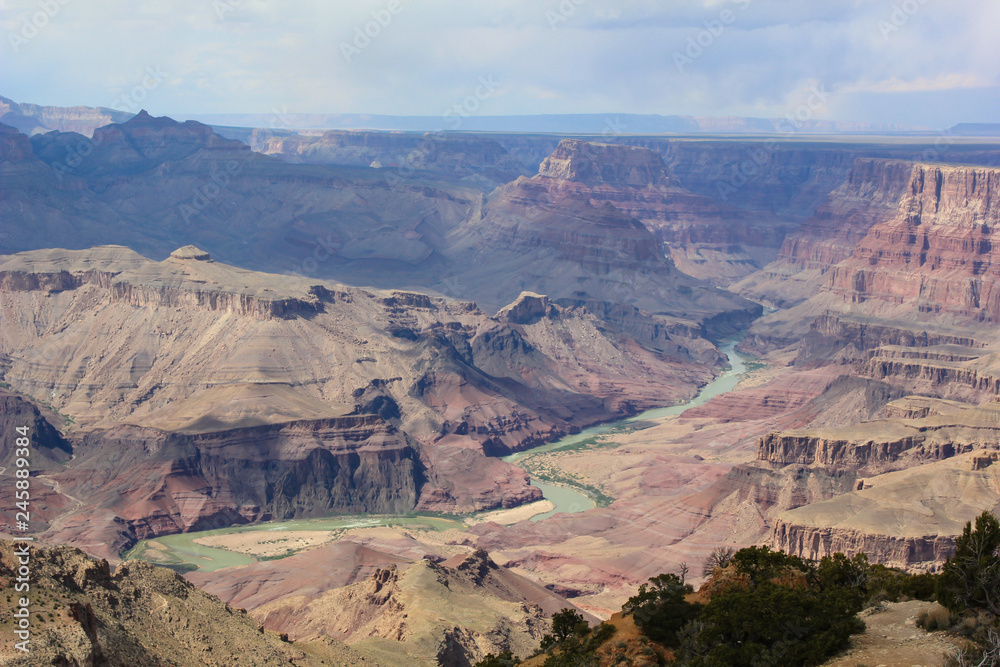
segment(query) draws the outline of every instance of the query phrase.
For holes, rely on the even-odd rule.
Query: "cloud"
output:
[[[51,0],[62,8],[16,50],[9,42],[39,10],[39,0],[8,0],[0,11],[2,94],[27,103],[108,105],[138,83],[146,67],[159,67],[171,75],[143,101],[155,113],[272,113],[275,107],[297,112],[437,115],[471,93],[480,76],[494,76],[503,86],[478,110],[479,114],[625,112],[671,114],[784,116],[799,105],[810,85],[823,84],[835,97],[816,116],[862,120],[892,116],[894,122],[920,124],[996,119],[995,93],[1000,84],[1000,60],[993,45],[1000,9],[990,0],[905,0],[894,4],[870,0],[788,1],[736,0],[666,3],[650,0],[493,0],[485,4],[438,0],[368,0],[353,2],[250,0],[179,0],[169,3],[136,3],[123,0]],[[913,108],[911,94],[920,94],[927,107]],[[948,96],[956,90],[966,91],[961,106]],[[679,68],[677,54],[690,61]]]

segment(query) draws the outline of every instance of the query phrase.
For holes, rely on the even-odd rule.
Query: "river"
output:
[[[195,533],[174,534],[138,543],[124,558],[143,558],[164,565],[181,569],[195,569],[208,572],[227,567],[250,564],[259,560],[252,556],[223,549],[195,544],[196,539],[208,536],[251,531],[280,531],[299,530],[338,531],[353,528],[392,525],[422,525],[434,530],[464,529],[464,524],[459,520],[429,516],[387,517],[358,515],[238,526]],[[682,404],[649,410],[628,418],[591,427],[552,443],[507,456],[503,460],[515,463],[527,456],[564,449],[601,435],[634,431],[647,427],[650,420],[676,415],[735,388],[745,370],[745,359],[735,351],[735,341],[720,348],[729,360],[730,368],[703,388],[695,398]],[[533,480],[532,484],[542,490],[544,497],[554,503],[554,510],[534,516],[531,521],[540,521],[559,513],[579,513],[596,507],[595,500],[569,483],[555,483]],[[160,543],[160,549],[148,542]]]
[[[643,422],[679,414],[690,408],[702,405],[714,397],[733,390],[746,370],[746,359],[735,350],[738,341],[731,341],[720,349],[727,357],[730,368],[708,384],[690,401],[672,406],[651,409],[631,417],[594,426],[554,442],[504,457],[504,461],[516,463],[526,457],[568,448],[605,434],[631,432],[648,426]],[[593,499],[568,483],[561,482],[557,484],[541,482],[533,480],[532,484],[542,490],[544,497],[557,505],[552,511],[532,517],[532,521],[539,521],[561,512],[570,513],[581,512],[597,506]]]

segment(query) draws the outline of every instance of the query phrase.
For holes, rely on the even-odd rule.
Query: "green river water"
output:
[[[436,530],[466,527],[460,519],[418,515],[401,517],[362,515],[352,515],[318,519],[265,523],[159,537],[154,540],[168,548],[167,554],[154,562],[182,569],[196,569],[209,572],[226,567],[250,564],[259,560],[251,556],[222,549],[195,544],[194,540],[207,536],[245,532],[301,530],[327,531],[390,525],[404,525]],[[507,456],[503,460],[514,463],[527,456],[569,448],[601,435],[630,432],[647,427],[650,420],[678,414],[692,407],[701,405],[714,397],[732,390],[745,370],[745,359],[735,351],[735,341],[720,348],[729,359],[730,369],[704,387],[693,400],[678,405],[653,409],[625,419],[591,427],[552,443]],[[533,517],[532,521],[544,520],[557,513],[575,513],[594,508],[596,504],[592,498],[567,484],[558,484],[532,480],[532,484],[541,489],[545,498],[556,504],[554,510]],[[142,558],[150,548],[148,541],[142,541],[124,555],[125,559]]]
[[[631,432],[647,427],[650,420],[680,414],[690,408],[702,405],[714,397],[734,389],[746,370],[746,359],[734,350],[739,341],[732,341],[720,348],[729,360],[730,368],[703,388],[694,399],[681,404],[662,408],[655,408],[625,419],[594,426],[554,442],[504,457],[504,461],[515,463],[528,456],[570,448],[602,435]],[[531,521],[539,521],[561,512],[571,513],[584,511],[596,506],[595,500],[566,484],[543,483],[533,479],[532,484],[542,490],[545,498],[557,505],[552,511],[533,517]]]

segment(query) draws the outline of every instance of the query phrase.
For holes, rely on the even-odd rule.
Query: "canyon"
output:
[[[986,141],[935,147],[932,141],[709,138],[348,131],[235,131],[141,114],[83,131],[83,126],[0,127],[1,216],[0,243],[0,478],[10,479],[16,456],[6,435],[21,424],[31,425],[35,529],[41,543],[74,545],[107,565],[57,546],[43,557],[87,573],[74,595],[90,595],[90,613],[66,617],[80,652],[127,641],[140,626],[91,631],[110,585],[195,601],[236,633],[257,633],[253,650],[293,664],[471,664],[493,651],[530,655],[555,610],[574,607],[592,621],[610,616],[648,577],[689,567],[693,580],[715,547],[764,544],[813,559],[841,551],[913,571],[937,571],[965,523],[984,510],[1000,513],[1000,197],[1000,148]],[[176,577],[122,556],[133,545],[165,536],[328,517],[449,517],[456,525],[440,531],[391,522],[340,528],[324,543],[276,560]],[[534,520],[482,513],[530,505],[544,496],[536,482],[566,486],[591,497],[591,508]],[[727,339],[745,365],[734,388],[681,408],[727,369]],[[531,450],[610,421],[606,429],[561,447]],[[3,484],[0,503],[14,506],[13,486]],[[104,123],[103,116],[80,112],[80,122]],[[755,173],[733,179],[748,159]]]

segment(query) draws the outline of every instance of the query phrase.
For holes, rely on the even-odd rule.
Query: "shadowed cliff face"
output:
[[[684,273],[721,285],[755,270],[771,260],[784,235],[795,226],[766,213],[752,214],[704,196],[694,194],[681,187],[658,153],[648,149],[616,144],[603,144],[565,139],[541,163],[537,177],[521,184],[520,189],[536,200],[556,197],[555,192],[561,199],[585,202],[600,210],[608,206],[638,220],[654,234],[662,253],[667,255]]]
[[[249,144],[255,151],[276,156],[293,163],[334,164],[370,167],[401,168],[407,173],[416,170],[423,171],[484,184],[490,189],[498,184],[507,182],[527,173],[525,166],[515,158],[495,139],[442,133],[367,132],[332,130],[313,136],[254,129]]]
[[[9,252],[41,247],[38,238],[59,238],[62,247],[81,248],[114,242],[161,259],[178,247],[192,242],[231,262],[261,269],[319,275],[345,275],[364,283],[366,271],[385,284],[399,285],[401,274],[421,275],[433,269],[439,258],[419,267],[433,255],[444,232],[463,218],[470,205],[480,196],[479,190],[431,179],[424,171],[398,178],[390,185],[386,173],[375,169],[292,164],[253,152],[245,144],[216,135],[208,126],[193,122],[182,123],[141,113],[127,122],[99,128],[92,139],[72,133],[52,133],[34,136],[26,153],[25,136],[6,131],[1,137],[5,158],[0,164],[9,185],[0,201],[5,218],[22,220],[0,239],[0,251]]]
[[[450,235],[448,254],[456,260],[456,267],[448,279],[489,309],[497,308],[525,289],[561,298],[631,305],[652,313],[703,325],[719,315],[718,327],[711,335],[734,329],[757,311],[755,306],[682,273],[662,253],[656,238],[644,223],[627,213],[631,207],[644,207],[650,198],[665,208],[671,206],[659,188],[673,194],[668,175],[658,155],[645,150],[564,140],[553,154],[542,163],[537,176],[517,180],[495,190],[465,224]]]
[[[204,530],[262,520],[281,520],[349,513],[401,514],[413,510],[424,478],[418,451],[392,426],[372,414],[282,423],[199,433],[173,433],[134,426],[123,426],[77,435],[77,457],[68,468],[51,476],[65,495],[79,499],[81,505],[60,518],[46,538],[83,545],[107,544],[96,552],[110,558],[136,541],[172,533]]]

